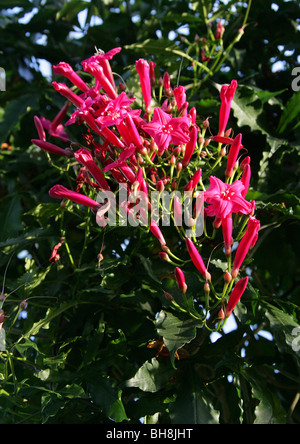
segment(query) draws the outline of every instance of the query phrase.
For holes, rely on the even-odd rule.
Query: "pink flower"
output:
[[[210,187],[204,194],[205,203],[206,202],[210,204],[207,210],[207,216],[214,216],[218,220],[222,220],[227,217],[227,214],[239,212],[243,214],[250,214],[253,208],[251,203],[245,200],[241,193],[244,189],[244,186],[241,181],[237,180],[232,184],[226,184],[216,177],[212,176],[210,178]]]
[[[136,179],[136,177],[130,166],[127,165],[126,160],[128,159],[135,154],[136,149],[133,144],[128,148],[124,149],[117,160],[107,165],[103,168],[103,172],[109,171],[110,170],[114,168],[119,168],[120,170],[130,183],[134,183]]]
[[[102,130],[105,126],[106,127],[120,124],[128,114],[128,107],[131,103],[135,101],[135,99],[128,99],[125,92],[122,92],[116,99],[110,100],[108,104],[105,108],[101,113],[101,115],[95,120]]]
[[[94,160],[92,154],[88,149],[83,148],[78,150],[75,154],[75,158],[77,161],[88,169],[90,173],[101,187],[102,189],[106,190],[110,190],[110,188],[102,172]]]
[[[32,139],[31,142],[43,150],[52,154],[61,155],[65,156],[66,157],[70,157],[71,155],[71,150],[69,149],[65,149],[61,148],[56,145],[52,144],[52,143],[37,139]]]
[[[233,99],[237,86],[237,81],[233,79],[231,83],[228,87],[228,85],[223,85],[220,92],[221,104],[219,116],[219,130],[218,135],[220,136],[224,136],[224,135],[229,118],[231,109],[231,103]]]
[[[52,68],[55,74],[62,75],[66,77],[78,88],[83,92],[87,92],[89,88],[86,84],[78,75],[68,63],[64,62],[61,62],[57,65],[53,65]]]
[[[208,272],[201,256],[193,242],[187,236],[186,241],[186,246],[193,263],[198,270],[204,278],[206,280],[210,280],[211,276],[209,272]]]
[[[191,130],[189,135],[190,137],[190,139],[186,145],[185,153],[183,158],[182,163],[183,167],[187,167],[194,152],[197,141],[197,137],[198,131],[196,126],[194,125]]]
[[[260,222],[254,217],[250,216],[246,232],[240,242],[237,249],[234,260],[233,266],[232,277],[235,278],[238,274],[240,268],[250,248],[254,248],[253,247],[258,237],[258,233],[260,226]]]
[[[70,190],[65,187],[61,185],[57,184],[50,189],[49,192],[50,197],[60,199],[67,199],[72,201],[81,205],[87,206],[91,208],[93,212],[95,212],[100,208],[100,204],[95,201],[87,196],[81,194],[77,192]]]
[[[86,66],[91,63],[96,63],[102,66],[104,74],[114,88],[115,88],[115,84],[111,67],[109,62],[114,56],[115,55],[120,52],[122,48],[121,47],[117,47],[112,49],[106,53],[103,52],[105,51],[97,50],[97,53],[81,62],[82,65],[85,71]]]
[[[228,156],[227,165],[225,173],[226,178],[227,177],[231,177],[233,173],[238,156],[240,151],[242,138],[242,134],[238,134],[234,140],[230,148]]]
[[[151,136],[152,136],[160,151],[167,149],[170,143],[177,145],[188,142],[189,140],[188,128],[189,128],[190,121],[187,117],[183,117],[173,118],[168,114],[159,108],[155,108],[152,121],[146,124],[141,128]]]
[[[151,90],[150,71],[150,67],[147,61],[142,59],[138,59],[135,64],[138,75],[139,74],[142,93],[144,99],[146,111],[149,115],[151,112]]]
[[[248,277],[244,277],[238,281],[231,293],[225,310],[225,317],[227,318],[231,315],[233,310],[237,304],[240,300],[247,286],[249,278]]]
[[[185,294],[187,290],[187,285],[185,281],[185,277],[183,271],[178,267],[176,267],[175,270],[175,278],[179,289]]]

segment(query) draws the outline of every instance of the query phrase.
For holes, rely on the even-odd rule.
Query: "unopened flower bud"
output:
[[[227,271],[224,276],[224,279],[225,283],[229,284],[231,282],[232,278],[231,274]]]

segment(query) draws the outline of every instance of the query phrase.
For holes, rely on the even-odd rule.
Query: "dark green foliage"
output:
[[[37,1],[20,0],[14,2],[2,0],[0,14],[0,66],[6,70],[6,92],[0,92],[0,268],[3,277],[9,260],[4,291],[6,295],[18,288],[2,305],[5,312],[6,350],[0,352],[0,424],[81,424],[138,423],[142,417],[148,423],[173,424],[244,423],[300,423],[300,409],[295,401],[299,392],[300,247],[299,130],[299,92],[292,90],[292,71],[299,61],[299,3],[295,1],[254,0],[252,4],[243,37],[235,41],[246,14],[245,3],[202,0],[193,3],[185,0],[137,1],[55,0]],[[100,230],[89,211],[69,202],[64,209],[48,197],[48,189],[57,182],[75,188],[75,174],[66,174],[64,160],[48,156],[30,143],[37,136],[32,117],[39,114],[52,119],[64,103],[39,70],[39,58],[54,64],[64,60],[79,70],[81,60],[93,54],[95,46],[106,51],[120,45],[124,50],[113,58],[113,68],[135,93],[136,79],[129,76],[136,59],[144,57],[155,61],[158,76],[166,70],[171,74],[173,84],[188,85],[189,103],[197,107],[199,118],[210,117],[210,131],[215,134],[218,126],[219,86],[237,78],[239,85],[234,101],[230,124],[235,133],[243,132],[243,142],[251,157],[252,179],[247,199],[255,199],[262,230],[248,265],[251,272],[251,286],[234,313],[237,328],[213,342],[208,331],[198,328],[195,320],[170,310],[162,289],[171,293],[174,288],[173,267],[158,260],[158,244],[144,231],[130,227]],[[208,71],[216,60],[192,70],[191,59],[196,59],[199,48],[196,38],[209,37],[206,21],[211,20],[213,32],[219,18],[225,19],[224,52],[212,77]],[[204,282],[192,275],[192,266],[187,272],[190,287],[197,294],[202,292]],[[61,258],[57,264],[49,263],[49,256],[64,233],[66,240],[59,251]],[[78,13],[86,8],[88,16],[82,26],[78,20]],[[224,263],[212,259],[211,266],[221,270]],[[282,61],[282,69],[274,72],[272,65]],[[205,20],[203,5],[213,14]],[[82,129],[70,127],[80,138]],[[189,35],[180,38],[184,26]],[[28,300],[26,308],[19,306],[22,300]],[[0,349],[5,338],[0,331]],[[83,33],[74,38],[74,29]],[[102,19],[93,25],[94,16]],[[26,259],[19,254],[26,251]]]

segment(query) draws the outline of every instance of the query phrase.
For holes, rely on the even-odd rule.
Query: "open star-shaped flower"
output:
[[[189,141],[189,135],[188,131],[190,123],[190,120],[186,117],[180,117],[174,118],[159,108],[155,108],[154,111],[153,118],[151,122],[142,126],[143,130],[153,137],[155,142],[160,150],[164,150],[168,148],[169,144],[172,143],[175,145],[184,144]]]
[[[230,213],[235,213],[239,212],[245,214],[250,214],[253,209],[252,203],[246,201],[242,194],[244,187],[243,183],[239,180],[236,181],[232,184],[223,183],[219,178],[212,176],[210,178],[210,188],[205,192],[204,197],[206,203],[210,204],[207,210],[207,216],[215,216],[217,219],[222,220],[226,218]]]

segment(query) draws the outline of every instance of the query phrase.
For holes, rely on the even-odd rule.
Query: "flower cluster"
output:
[[[202,210],[195,204],[201,197],[204,216],[204,237],[213,239],[217,232],[222,232],[224,247],[224,258],[227,262],[228,269],[224,277],[224,287],[221,295],[215,291],[211,274],[200,253],[202,238],[188,234],[184,227],[176,227],[181,240],[185,243],[188,261],[179,260],[169,247],[159,223],[151,216],[148,222],[150,232],[158,241],[161,247],[160,258],[176,265],[175,278],[179,289],[185,297],[188,289],[183,270],[178,265],[178,260],[183,264],[191,260],[204,282],[205,304],[206,313],[213,308],[219,308],[219,318],[223,322],[227,319],[245,291],[249,277],[239,278],[239,272],[249,251],[257,240],[260,223],[255,216],[255,202],[246,200],[251,175],[250,156],[243,157],[242,133],[231,139],[231,129],[227,127],[237,84],[235,80],[221,88],[220,95],[221,104],[219,116],[219,127],[215,135],[207,134],[209,127],[208,119],[199,122],[195,108],[189,106],[185,86],[172,87],[170,75],[166,72],[157,80],[154,61],[136,60],[136,71],[139,79],[144,107],[138,107],[136,99],[129,93],[123,82],[116,85],[110,62],[113,57],[122,50],[118,47],[106,53],[100,51],[82,62],[85,78],[90,78],[90,82],[86,82],[66,63],[62,62],[52,68],[54,73],[67,79],[70,84],[53,82],[54,88],[68,101],[52,122],[42,117],[34,116],[39,139],[31,139],[34,144],[48,153],[62,156],[78,163],[79,169],[76,191],[57,184],[50,189],[49,194],[52,198],[67,199],[90,208],[102,221],[105,213],[103,206],[95,197],[99,190],[115,192],[117,184],[122,184],[127,194],[124,211],[143,221],[149,216],[141,211],[132,212],[134,205],[130,197],[141,191],[146,198],[147,208],[151,208],[150,191],[156,191],[160,194],[165,190],[171,191],[189,192],[193,203],[193,212],[189,219],[189,226],[195,226]],[[70,140],[65,127],[75,123],[82,125],[86,128],[87,148]],[[175,195],[172,199],[172,219],[176,219],[181,213],[181,200]],[[47,140],[47,136],[57,138],[68,145],[65,149]],[[220,169],[225,166],[222,178],[216,177],[214,173]],[[64,126],[62,122],[73,104],[73,110]],[[213,235],[207,236],[207,227],[211,220]],[[157,98],[157,89],[164,99],[161,104]],[[233,227],[238,227],[239,234],[233,238]],[[214,298],[212,306],[208,296],[212,290]],[[233,255],[233,242],[237,243],[237,249]],[[89,190],[89,195],[82,193],[82,189]],[[170,294],[168,301],[176,303]]]

